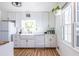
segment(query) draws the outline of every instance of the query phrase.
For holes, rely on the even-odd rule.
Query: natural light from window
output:
[[[21,27],[22,25],[22,34],[34,34],[32,33],[36,32],[36,21],[34,20],[22,20]]]
[[[72,28],[71,23],[71,5],[70,5],[65,9],[66,11],[64,13],[64,18],[65,16],[64,23],[64,40],[70,43],[71,43],[71,35],[72,37],[71,33],[72,35],[71,30],[71,26]]]

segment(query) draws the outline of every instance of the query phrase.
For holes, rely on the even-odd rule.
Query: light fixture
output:
[[[21,7],[22,5],[22,3],[20,2],[12,2],[12,5],[16,7]]]

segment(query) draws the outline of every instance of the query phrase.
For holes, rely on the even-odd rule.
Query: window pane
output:
[[[71,43],[71,25],[65,25],[64,28],[65,26],[64,31],[64,40],[65,40],[70,43]]]
[[[65,10],[64,15],[64,19],[63,17],[64,23],[64,40],[70,43],[71,43],[71,37],[72,35],[71,36],[72,30],[71,32],[72,27],[70,26],[72,25],[71,22],[72,24],[71,18],[72,14],[71,16],[71,5],[69,5]]]
[[[79,9],[77,12],[77,22],[79,22]]]
[[[65,34],[65,41],[69,42],[70,44],[71,42],[71,34]]]
[[[70,44],[71,42],[71,34],[68,34],[68,38],[67,36],[68,40],[67,40]]]
[[[71,24],[71,6],[69,6],[66,8],[65,15],[65,24]]]
[[[64,36],[65,39],[63,39],[67,41],[67,37],[68,37],[66,33]]]
[[[71,25],[65,25],[64,28],[65,26],[64,31],[66,33],[71,33]]]
[[[76,26],[76,37],[77,41],[76,39],[77,43],[76,44],[79,48],[79,2],[77,2],[77,15]]]
[[[79,48],[79,35],[77,35],[77,45]]]
[[[22,20],[22,34],[33,34],[36,30],[36,24],[35,20]]]
[[[79,2],[77,2],[77,10],[79,10]]]

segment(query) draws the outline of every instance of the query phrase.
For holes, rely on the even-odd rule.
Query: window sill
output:
[[[63,43],[68,46],[71,47],[73,47],[71,43],[70,43],[65,40],[63,40]]]
[[[63,40],[63,44],[64,44],[74,50],[75,52],[79,53],[79,48],[73,47],[72,44],[68,43],[68,42]]]

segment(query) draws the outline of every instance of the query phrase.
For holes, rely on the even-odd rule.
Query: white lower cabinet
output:
[[[56,47],[56,39],[55,35],[51,34],[46,34],[45,37],[45,47]]]
[[[20,47],[20,37],[16,35],[13,35],[13,37],[14,47]]]
[[[35,39],[35,47],[38,48],[43,48],[44,46],[44,42],[45,38],[44,40],[44,35],[39,35],[41,36],[36,36]]]
[[[16,41],[15,43],[14,41],[14,47],[21,47],[20,41]]]
[[[28,39],[27,46],[28,48],[32,48],[35,47],[35,40],[34,39],[32,40],[31,38],[29,41]]]
[[[14,43],[14,47],[17,48],[45,48],[46,47],[47,48],[52,47],[56,47],[56,42],[55,35],[45,34],[47,35],[36,35],[32,36],[34,35],[30,36],[32,35],[28,36],[22,36],[14,35],[13,37]]]
[[[44,48],[44,43],[36,43],[35,47],[38,48]]]
[[[26,47],[27,46],[27,42],[26,41],[28,40],[20,40],[20,46],[22,47]]]

